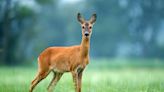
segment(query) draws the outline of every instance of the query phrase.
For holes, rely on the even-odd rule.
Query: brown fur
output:
[[[32,92],[34,88],[42,79],[46,78],[47,75],[52,71],[54,74],[54,76],[51,82],[48,87],[48,91],[50,92],[53,90],[53,86],[55,86],[60,79],[63,74],[63,73],[67,72],[71,72],[72,74],[75,85],[76,92],[81,92],[81,85],[82,73],[86,66],[89,62],[89,58],[90,40],[90,36],[86,37],[84,33],[84,31],[86,30],[82,29],[82,39],[81,44],[77,46],[63,47],[50,47],[46,49],[42,52],[38,58],[38,73],[35,79],[32,81],[30,89],[30,92]],[[91,21],[85,21],[78,13],[78,19],[81,24],[82,27],[87,27],[90,34],[91,36],[91,28],[88,27],[92,27],[93,23],[92,24],[94,16],[91,19]],[[86,24],[85,23],[89,24],[86,26],[85,26]]]

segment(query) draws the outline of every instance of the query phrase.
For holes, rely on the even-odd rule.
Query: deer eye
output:
[[[83,29],[86,27],[82,26]]]
[[[92,29],[91,25],[89,28],[90,29]]]

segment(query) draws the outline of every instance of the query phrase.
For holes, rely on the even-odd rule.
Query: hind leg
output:
[[[52,80],[49,85],[47,89],[49,91],[47,92],[52,92],[53,90],[53,88],[57,83],[60,79],[63,74],[64,73],[55,73],[54,71],[54,75]]]
[[[53,77],[49,85],[48,84],[47,91],[49,89],[53,82],[53,81],[56,77],[56,72],[53,71]]]
[[[30,87],[30,91],[28,92],[32,92],[35,87],[39,82],[45,78],[46,78],[46,77],[49,73],[49,71],[45,72],[40,72],[32,82]]]

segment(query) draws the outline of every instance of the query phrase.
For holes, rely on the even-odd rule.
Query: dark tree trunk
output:
[[[12,39],[11,26],[10,14],[11,10],[11,0],[7,0],[5,1],[5,5],[4,10],[5,8],[4,12],[4,16],[2,25],[3,37],[3,49],[2,62],[3,60],[4,64],[11,65],[13,64],[12,60],[13,60],[12,56],[13,58],[12,52],[12,48],[13,44],[12,46],[13,40],[12,42],[13,37]]]

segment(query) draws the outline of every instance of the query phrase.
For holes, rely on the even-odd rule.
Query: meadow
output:
[[[164,92],[164,63],[160,60],[114,60],[100,59],[102,60],[92,60],[89,65],[85,70],[83,74],[82,92]],[[37,65],[32,67],[31,66],[27,66],[23,67],[24,66],[11,67],[7,67],[1,66],[0,69],[0,92],[28,92],[29,88],[31,82],[35,76],[37,71]],[[74,85],[72,79],[72,77],[70,73],[65,73],[54,89],[54,92],[74,92]],[[52,74],[50,74],[45,80],[41,81],[37,87],[35,88],[34,92],[46,92],[47,87],[51,80],[52,76]]]

